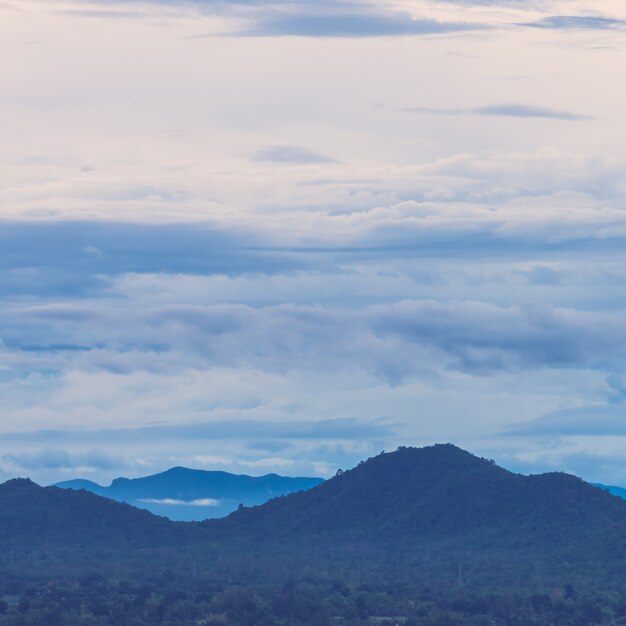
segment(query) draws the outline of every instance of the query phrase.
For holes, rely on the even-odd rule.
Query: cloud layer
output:
[[[618,462],[626,450],[622,418],[626,341],[624,160],[623,2],[608,0],[600,7],[585,0],[507,1],[328,2],[221,1],[29,0],[0,4],[0,54],[21,62],[0,68],[0,397],[0,476],[28,474],[45,483],[81,474],[104,482],[121,474],[137,476],[178,464],[243,472],[329,475],[385,448],[451,440],[521,471],[566,468],[602,482],[626,482]]]

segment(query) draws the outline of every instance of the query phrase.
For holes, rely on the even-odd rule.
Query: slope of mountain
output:
[[[626,499],[626,488],[615,486],[599,484],[600,483],[592,483],[594,486],[604,490],[614,495],[623,499]]]
[[[191,521],[223,517],[237,509],[240,503],[249,506],[262,504],[271,498],[314,487],[322,482],[322,478],[288,477],[271,474],[259,477],[232,474],[227,472],[196,470],[180,467],[176,467],[158,474],[134,479],[116,478],[108,488],[87,480],[78,479],[56,483],[56,487],[77,490],[84,489],[98,495],[129,504],[178,521]]]
[[[438,542],[519,550],[549,550],[591,540],[626,522],[626,502],[571,475],[556,473],[526,476],[515,474],[449,444],[420,448],[404,448],[372,458],[353,469],[342,473],[311,490],[275,499],[262,506],[237,511],[214,527],[245,536],[261,538],[266,542],[274,540],[307,541],[359,541],[400,547]]]
[[[175,544],[182,540],[184,533],[181,526],[143,510],[107,499],[85,491],[75,492],[53,487],[41,487],[27,479],[14,479],[0,485],[0,545],[5,549],[19,552],[42,548],[63,548],[68,551],[86,548],[102,547],[127,549],[134,547],[150,547],[156,537],[160,543]]]
[[[107,488],[92,481],[84,479],[73,479],[71,480],[64,481],[51,485],[59,488],[77,490],[85,490],[98,495],[106,495]]]

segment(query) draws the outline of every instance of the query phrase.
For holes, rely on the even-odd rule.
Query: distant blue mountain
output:
[[[626,488],[619,487],[615,486],[609,486],[597,483],[593,483],[594,486],[609,492],[610,493],[621,498],[626,499]]]
[[[241,505],[250,506],[262,504],[272,498],[312,488],[323,482],[322,478],[308,477],[285,477],[273,474],[257,477],[233,474],[221,471],[209,471],[176,467],[158,474],[135,479],[117,478],[107,487],[88,480],[78,479],[61,482],[53,485],[64,489],[85,490],[110,499],[130,504],[177,521],[196,521],[227,516]]]

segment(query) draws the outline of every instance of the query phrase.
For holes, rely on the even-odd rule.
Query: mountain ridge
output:
[[[195,558],[216,576],[260,580],[287,575],[289,568],[307,568],[320,573],[334,567],[353,569],[359,575],[383,576],[389,567],[409,581],[420,566],[433,574],[461,558],[465,564],[489,572],[492,563],[518,577],[533,571],[549,571],[557,578],[577,566],[604,578],[623,571],[626,555],[626,501],[568,474],[556,472],[527,476],[516,474],[449,444],[418,448],[405,448],[373,457],[308,490],[276,497],[261,505],[242,507],[225,518],[190,523],[174,522],[88,492],[38,486],[30,481],[9,481],[0,487],[0,555],[20,553],[28,563],[42,559],[44,568],[55,562],[66,563],[68,551],[74,551],[87,563],[96,557],[116,568],[120,559],[140,564],[153,561],[159,553],[159,563],[170,563],[172,567],[188,567]]]
[[[98,495],[146,509],[158,515],[163,515],[175,521],[199,521],[204,519],[222,517],[237,509],[240,504],[250,506],[260,504],[273,497],[310,488],[322,483],[323,479],[315,477],[287,477],[272,473],[256,477],[243,474],[234,474],[219,470],[200,470],[177,466],[156,474],[135,478],[117,477],[108,487],[81,478],[57,483],[53,486],[65,489],[84,489]]]
[[[431,539],[450,541],[462,536],[471,537],[476,544],[518,548],[543,542],[555,545],[569,542],[568,536],[588,537],[595,532],[604,533],[606,528],[626,521],[626,502],[569,474],[554,472],[528,476],[516,474],[449,444],[439,444],[423,448],[400,448],[392,453],[384,453],[334,477],[310,491],[288,495],[270,501],[262,506],[238,510],[221,522],[236,532],[261,537],[266,541],[278,539],[276,529],[305,541],[307,536],[323,536],[333,533],[337,538],[349,536],[353,540],[361,535],[365,543],[392,543],[395,536],[419,539],[425,536]],[[207,520],[207,525],[215,529],[215,524]]]

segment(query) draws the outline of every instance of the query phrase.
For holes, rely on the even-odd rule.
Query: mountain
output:
[[[178,521],[191,521],[223,517],[237,509],[240,504],[251,506],[261,504],[272,498],[298,491],[310,489],[324,481],[320,478],[286,477],[272,474],[256,477],[237,475],[221,471],[207,471],[176,467],[158,474],[135,479],[117,478],[107,487],[82,479],[60,482],[53,486],[65,489],[79,490],[83,489],[101,496],[129,504]]]
[[[0,484],[0,595],[0,624],[158,624],[179,625],[200,624],[329,626],[333,624],[441,624],[479,626],[486,624],[626,624],[626,502],[573,476],[559,473],[520,476],[448,444],[417,449],[403,448],[370,459],[310,489],[275,498],[262,505],[241,508],[225,518],[193,522],[175,522],[83,490],[40,487],[25,479]],[[194,498],[195,490],[181,495]]]
[[[42,548],[60,548],[76,550],[84,548],[105,547],[126,549],[140,547],[150,547],[155,536],[161,543],[176,544],[184,537],[180,526],[165,519],[126,504],[116,502],[85,491],[75,492],[53,487],[41,487],[27,479],[13,479],[0,485],[0,546],[5,550],[21,552]]]
[[[610,493],[615,496],[619,497],[626,500],[626,488],[615,486],[610,486],[597,483],[593,483],[594,486],[604,490]]]
[[[352,576],[415,577],[449,570],[458,561],[487,576],[522,575],[550,571],[555,577],[570,576],[573,568],[593,574],[597,582],[624,570],[626,562],[626,501],[564,473],[520,476],[447,443],[423,448],[404,448],[377,456],[308,490],[274,498],[264,504],[239,509],[227,517],[196,523],[173,522],[82,490],[37,487],[29,481],[10,481],[0,487],[0,554],[21,553],[31,568],[36,558],[44,569],[54,562],[65,563],[76,550],[83,562],[95,554],[100,567],[120,568],[120,559],[148,569],[187,567],[196,559],[206,573],[221,579],[264,580],[307,568],[318,574],[330,570]],[[121,494],[137,494],[130,486],[139,483],[146,498],[161,494],[156,485],[178,484],[177,474],[189,475],[190,470],[175,469],[161,477],[116,481]],[[181,498],[196,498],[206,476],[192,473],[200,482],[173,494]],[[226,474],[220,495],[233,483],[250,481]]]
[[[449,443],[422,448],[404,448],[372,458],[310,490],[275,499],[262,506],[239,510],[218,524],[207,522],[207,526],[218,532],[261,540],[265,543],[336,544],[384,545],[388,549],[406,550],[409,545],[424,549],[429,546],[456,546],[460,549],[510,550],[538,554],[569,548],[577,541],[584,547],[614,531],[619,538],[626,523],[626,502],[573,476],[561,473],[524,476],[507,471],[489,460],[479,458]]]
[[[64,489],[81,490],[85,490],[98,495],[104,495],[108,488],[100,485],[92,481],[84,479],[73,479],[56,483],[52,486]]]

